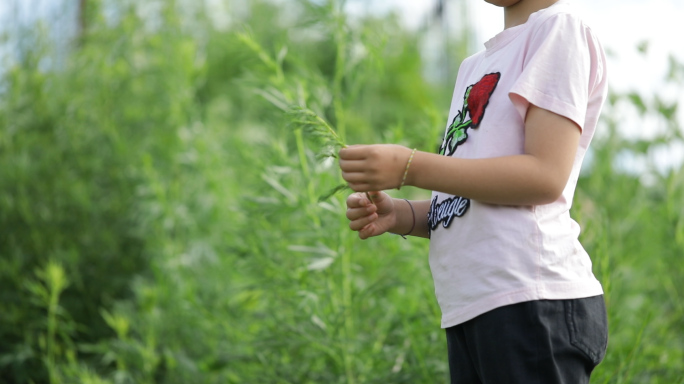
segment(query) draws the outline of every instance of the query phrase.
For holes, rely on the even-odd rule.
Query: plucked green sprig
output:
[[[308,137],[317,139],[322,142],[317,154],[317,159],[332,158],[337,158],[339,149],[348,147],[347,145],[331,124],[330,124],[316,112],[305,106],[306,91],[300,82],[296,90],[289,90],[286,84],[282,66],[287,50],[283,48],[275,60],[270,57],[263,48],[248,32],[238,34],[239,39],[255,52],[263,63],[274,72],[275,76],[271,80],[271,85],[254,91],[275,106],[285,112],[288,117],[290,127],[301,130]],[[319,197],[319,201],[323,201],[343,190],[349,189],[348,184],[343,183],[338,185]],[[370,195],[366,193],[367,198],[372,201]]]
[[[318,155],[319,159],[329,157],[337,158],[337,148],[347,148],[346,143],[342,140],[333,127],[315,112],[307,108],[299,106],[293,106],[286,113],[291,116],[290,120],[290,124],[302,129],[304,133],[317,138],[323,140],[323,145],[321,150]],[[320,202],[328,199],[339,192],[350,188],[346,182],[335,187],[318,198]],[[372,202],[372,198],[368,192],[365,192],[366,197]]]
[[[290,108],[286,113],[291,116],[290,124],[295,125],[309,135],[317,138],[323,140],[323,147],[317,156],[322,158],[331,157],[337,158],[337,148],[346,148],[347,146],[337,133],[334,128],[315,112],[307,108],[296,106]],[[345,183],[338,185],[319,197],[319,201],[323,201],[328,199],[339,192],[351,188]],[[372,202],[372,197],[366,192],[366,197]]]
[[[289,108],[286,112],[290,119],[290,125],[303,130],[301,131],[311,137],[319,139],[323,142],[320,150],[317,156],[319,158],[337,158],[337,149],[348,147],[335,130],[328,122],[315,112],[310,109],[299,106],[294,106]],[[341,191],[349,189],[349,187],[345,182],[336,186],[319,197],[318,201],[324,201]],[[367,193],[369,200],[371,198]]]
[[[342,140],[335,130],[331,125],[315,112],[307,108],[299,106],[293,106],[286,112],[290,117],[290,124],[296,126],[296,128],[302,128],[303,132],[309,136],[317,138],[323,141],[323,149],[330,148],[334,149],[347,147],[346,143]],[[337,157],[335,151],[324,151],[321,154],[325,157]]]

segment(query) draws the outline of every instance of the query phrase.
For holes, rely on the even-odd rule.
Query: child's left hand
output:
[[[401,184],[405,169],[412,150],[404,146],[387,144],[379,144],[375,145],[355,145],[339,150],[339,162],[344,180],[348,182],[351,189],[358,192],[377,191],[398,188]]]

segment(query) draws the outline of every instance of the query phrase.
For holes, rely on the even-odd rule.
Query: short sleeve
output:
[[[570,14],[561,13],[544,20],[531,34],[527,44],[521,75],[511,88],[509,96],[520,116],[525,119],[529,104],[532,104],[565,117],[573,121],[580,129],[584,129],[588,101],[596,85],[601,82],[602,67],[603,67],[601,48],[590,29],[578,18]]]

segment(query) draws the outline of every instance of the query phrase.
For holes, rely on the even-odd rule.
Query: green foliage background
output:
[[[3,65],[0,98],[0,383],[422,383],[447,382],[446,350],[427,262],[427,242],[387,236],[362,242],[347,228],[341,193],[321,202],[319,197],[340,183],[332,148],[298,123],[292,107],[306,108],[336,129],[344,142],[392,142],[434,152],[444,127],[453,79],[436,85],[425,80],[420,52],[421,33],[405,30],[394,16],[350,18],[336,1],[223,1],[218,8],[178,1],[88,0],[82,32],[65,53],[42,28],[7,34],[5,44],[21,47]],[[684,383],[684,263],[684,172],[680,166],[662,171],[650,160],[661,147],[682,142],[677,106],[654,96],[612,93],[577,193],[573,214],[583,227],[581,239],[593,259],[595,272],[605,286],[611,331],[608,355],[591,380],[597,383]],[[635,140],[620,134],[626,108],[660,127],[651,140]],[[447,47],[456,65],[468,50],[467,30]],[[620,161],[626,154],[647,164],[644,175],[625,171]],[[684,68],[673,58],[667,81],[681,90]],[[427,192],[408,189],[395,196],[426,199]]]

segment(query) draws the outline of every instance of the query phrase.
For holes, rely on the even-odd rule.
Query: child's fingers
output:
[[[378,232],[377,221],[379,219],[377,203],[383,203],[386,197],[383,193],[376,191],[371,191],[367,193],[361,193],[357,192],[349,195],[346,202],[347,206],[346,216],[350,221],[349,226],[351,230],[358,232],[358,236],[362,239],[366,239],[377,235],[382,232]]]
[[[346,217],[351,221],[356,220],[374,213],[377,212],[377,207],[373,204],[368,205],[357,208],[348,208],[346,212]]]
[[[340,159],[345,160],[362,160],[366,158],[366,153],[368,146],[364,145],[352,145],[347,147],[340,150],[338,154]]]
[[[361,172],[366,171],[367,165],[364,161],[354,160],[348,160],[340,159],[339,162],[340,169],[344,172]]]
[[[349,222],[349,228],[354,231],[360,231],[376,221],[378,217],[377,213],[372,213],[372,214],[364,216],[360,218],[354,220]]]
[[[348,182],[349,187],[356,192],[362,192],[373,191],[379,189],[377,185],[373,185],[369,183],[365,182],[360,182],[356,183],[352,182]]]
[[[348,208],[351,209],[365,207],[372,204],[368,199],[364,193],[354,193],[349,195],[346,202]]]
[[[372,223],[359,230],[358,235],[361,240],[364,240],[374,236],[376,236],[376,226]]]

